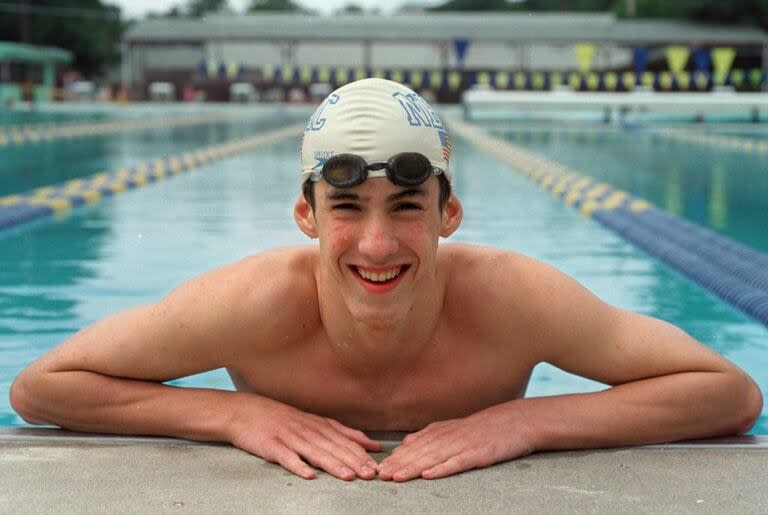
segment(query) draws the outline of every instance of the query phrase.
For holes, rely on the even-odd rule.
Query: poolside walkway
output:
[[[768,470],[768,436],[713,440],[683,444],[572,452],[543,453],[435,481],[417,480],[400,484],[380,480],[344,482],[322,473],[313,481],[304,481],[278,467],[232,447],[159,438],[105,437],[42,429],[0,429],[0,511],[7,513],[229,513],[257,512],[276,513],[369,513],[392,512],[479,513],[669,513],[767,513],[768,491],[765,487]],[[398,435],[373,435],[392,447]]]

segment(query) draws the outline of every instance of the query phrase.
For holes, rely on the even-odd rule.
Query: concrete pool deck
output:
[[[315,480],[305,481],[274,465],[227,445],[205,444],[172,439],[87,435],[52,429],[7,428],[0,431],[0,511],[8,513],[101,513],[105,512],[176,513],[229,513],[252,512],[350,513],[373,512],[525,513],[578,512],[603,513],[765,513],[768,508],[768,491],[765,487],[768,470],[768,436],[753,436],[630,448],[542,453],[439,480],[416,480],[400,484],[378,480],[343,482],[321,472]],[[391,449],[402,434],[371,434]],[[374,455],[379,462],[385,453]]]

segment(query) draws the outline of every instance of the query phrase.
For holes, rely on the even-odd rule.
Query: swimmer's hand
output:
[[[419,477],[426,479],[436,479],[476,468],[482,468],[501,462],[531,454],[534,450],[528,426],[520,416],[520,412],[506,403],[482,410],[467,417],[431,423],[420,431],[407,435],[400,446],[378,466],[378,477],[383,480],[406,481]]]
[[[261,396],[249,394],[241,394],[250,397],[235,417],[228,432],[230,442],[235,446],[270,462],[279,464],[289,471],[305,479],[314,479],[317,472],[304,461],[336,477],[348,481],[357,478],[372,479],[376,476],[377,463],[365,451],[381,452],[381,444],[369,438],[361,431],[350,428],[335,420],[308,413],[283,403]]]

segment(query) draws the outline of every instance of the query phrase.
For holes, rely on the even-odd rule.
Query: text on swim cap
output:
[[[328,104],[336,104],[340,99],[339,95],[335,94],[331,94],[328,98],[326,98],[309,119],[305,128],[305,131],[318,131],[323,127],[327,119],[322,116],[323,111]]]
[[[409,124],[416,127],[429,127],[437,129],[444,130],[444,125],[434,113],[430,106],[418,95],[414,93],[404,94],[398,92],[391,95],[400,103],[406,114]]]

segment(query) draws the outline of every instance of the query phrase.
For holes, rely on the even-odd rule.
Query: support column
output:
[[[761,91],[768,91],[768,44],[764,44],[762,50],[762,80]]]
[[[448,43],[444,42],[439,44],[440,60],[442,69],[446,69],[450,68],[450,52]]]
[[[122,43],[120,47],[121,49],[121,88],[126,92],[130,86],[132,73],[130,52],[131,52],[130,44],[126,43]]]
[[[372,51],[371,47],[372,43],[371,40],[364,40],[363,43],[363,64],[362,62],[364,68],[369,69],[372,67]]]
[[[52,87],[54,84],[54,70],[55,66],[53,62],[45,62],[43,65],[43,70],[42,85],[48,87]]]

